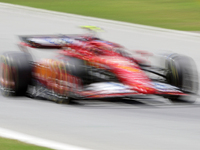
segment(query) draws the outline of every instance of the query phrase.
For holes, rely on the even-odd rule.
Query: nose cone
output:
[[[150,79],[147,76],[140,68],[132,67],[119,67],[115,69],[115,72],[118,77],[121,81],[123,83],[132,87],[132,89],[138,92],[138,93],[147,94],[155,94],[156,92],[156,90],[152,84]]]

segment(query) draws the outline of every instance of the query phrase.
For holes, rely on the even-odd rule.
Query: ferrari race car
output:
[[[19,36],[21,41],[19,44],[22,52],[6,52],[1,55],[0,60],[0,82],[2,94],[6,96],[27,95],[27,94],[33,98],[45,95],[46,98],[59,103],[69,103],[75,99],[92,99],[118,97],[122,98],[133,97],[136,95],[160,95],[173,101],[182,100],[180,101],[194,102],[195,98],[192,96],[197,94],[199,85],[198,84],[198,73],[194,61],[189,57],[177,54],[171,54],[162,56],[162,58],[165,62],[165,67],[156,67],[146,63],[147,61],[135,58],[134,55],[130,54],[123,46],[115,43],[103,40],[91,34],[86,35],[53,35],[31,36]],[[52,59],[44,59],[38,62],[34,61],[28,50],[29,48],[48,49],[57,49],[58,51],[57,55]],[[140,53],[147,55],[148,53],[140,51]],[[153,79],[149,75],[149,73],[154,75]],[[92,27],[85,27],[90,29]]]

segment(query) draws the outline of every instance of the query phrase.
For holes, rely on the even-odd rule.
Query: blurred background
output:
[[[1,0],[1,2],[16,4],[38,8],[46,9],[51,10],[62,12],[70,13],[107,19],[116,20],[134,23],[159,27],[179,30],[192,31],[200,31],[200,0],[55,0],[10,0]]]

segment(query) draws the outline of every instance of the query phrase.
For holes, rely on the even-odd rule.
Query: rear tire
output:
[[[2,95],[7,96],[16,96],[23,95],[26,93],[29,83],[30,85],[31,79],[31,73],[32,69],[31,64],[31,59],[32,61],[30,54],[26,53],[18,52],[5,52],[7,53],[3,53],[0,57],[0,62],[1,66],[0,71],[0,77],[1,81],[0,83],[2,88],[1,89]]]

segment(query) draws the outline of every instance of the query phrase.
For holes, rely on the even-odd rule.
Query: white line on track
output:
[[[57,142],[53,141],[40,138],[24,134],[17,132],[2,128],[0,128],[0,137],[8,138],[10,139],[14,139],[27,143],[40,146],[49,148],[59,150],[92,150],[90,149],[83,148],[75,146],[74,146],[67,144]]]

